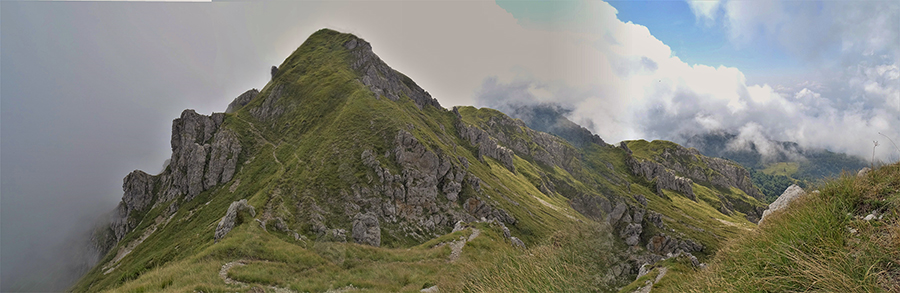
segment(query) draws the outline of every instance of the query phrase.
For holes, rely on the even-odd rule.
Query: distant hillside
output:
[[[392,69],[373,53],[371,45],[357,36],[324,29],[313,34],[273,72],[273,79],[259,90],[250,90],[236,98],[225,113],[203,115],[187,109],[172,123],[172,158],[163,173],[153,175],[137,170],[125,176],[122,199],[110,224],[96,231],[92,239],[103,257],[72,289],[77,292],[206,292],[239,291],[311,292],[365,290],[379,292],[432,292],[615,291],[633,281],[644,268],[679,253],[703,261],[716,254],[725,242],[753,228],[764,212],[763,195],[751,182],[751,173],[732,161],[700,155],[698,151],[665,141],[629,141],[613,146],[568,120],[548,121],[535,129],[494,109],[467,107],[445,109],[412,79]]]
[[[793,142],[785,142],[770,140],[760,147],[756,142],[744,140],[736,135],[724,132],[713,132],[705,134],[693,136],[686,139],[683,144],[687,147],[697,148],[704,155],[724,158],[737,162],[752,172],[754,183],[766,194],[767,202],[771,202],[786,188],[792,184],[798,184],[802,186],[827,178],[835,177],[846,171],[851,173],[870,165],[864,159],[846,154],[819,149],[806,149]]]

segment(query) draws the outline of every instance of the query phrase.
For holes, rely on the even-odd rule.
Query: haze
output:
[[[445,106],[466,105],[507,109],[511,106],[550,103],[569,110],[568,117],[613,143],[625,139],[678,139],[686,135],[725,130],[752,139],[778,139],[870,158],[876,139],[875,159],[897,161],[900,153],[885,137],[900,143],[900,5],[893,1],[797,1],[603,2],[597,1],[531,2],[264,2],[164,3],[140,2],[0,2],[0,201],[0,290],[64,290],[79,276],[78,267],[87,257],[77,246],[96,222],[115,207],[122,195],[122,178],[135,168],[157,174],[170,154],[171,121],[188,107],[204,114],[223,111],[229,102],[245,90],[262,87],[269,79],[268,67],[279,64],[313,32],[324,27],[355,34],[371,42],[376,53],[390,65],[414,79]]]

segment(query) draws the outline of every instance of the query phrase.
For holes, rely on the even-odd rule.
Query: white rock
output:
[[[764,221],[768,215],[775,211],[782,209],[788,206],[790,202],[791,202],[807,193],[804,190],[795,184],[788,187],[773,203],[769,204],[769,208],[763,212],[763,214],[758,224],[761,226]]]

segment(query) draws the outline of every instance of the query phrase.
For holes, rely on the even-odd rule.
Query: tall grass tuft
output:
[[[782,212],[775,213],[765,224],[746,236],[729,242],[715,257],[708,269],[696,272],[690,279],[666,288],[653,288],[673,292],[877,292],[883,291],[900,292],[900,208],[900,163],[882,167],[860,178],[846,173],[840,178],[827,182],[819,188],[819,193],[812,192],[794,202]],[[869,221],[863,218],[871,214]]]

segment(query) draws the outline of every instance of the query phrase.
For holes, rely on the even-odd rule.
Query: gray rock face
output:
[[[457,127],[458,128],[460,137],[466,140],[473,145],[477,147],[479,159],[483,161],[483,157],[486,156],[497,160],[512,172],[515,172],[515,168],[513,164],[513,153],[511,150],[497,144],[488,133],[481,129],[473,126],[468,126],[460,121]]]
[[[456,122],[460,137],[477,147],[480,155],[491,157],[503,163],[507,168],[514,172],[512,157],[515,153],[522,157],[530,157],[540,163],[550,166],[558,166],[570,172],[574,171],[572,162],[576,160],[578,152],[575,148],[567,144],[561,139],[550,134],[533,130],[527,127],[521,120],[513,119],[507,116],[493,116],[483,125],[473,126],[467,125],[461,121]],[[458,109],[454,109],[459,118]],[[528,137],[530,142],[523,138]]]
[[[796,185],[791,185],[773,202],[769,205],[768,209],[763,212],[762,217],[759,221],[757,225],[762,225],[764,220],[772,213],[779,210],[787,207],[790,203],[796,199],[801,197],[807,193],[803,189]]]
[[[635,175],[642,175],[649,180],[657,176],[662,175],[663,188],[685,192],[686,189],[681,190],[670,188],[685,183],[674,180],[678,177],[689,179],[694,182],[709,183],[717,187],[724,188],[736,187],[756,199],[763,200],[764,196],[752,183],[749,172],[739,165],[724,159],[702,156],[696,149],[679,146],[663,150],[662,154],[655,158],[655,162],[645,162],[634,159],[628,160],[629,166]],[[715,172],[709,175],[696,165],[703,163]],[[619,145],[630,155],[631,151],[624,142]],[[668,169],[673,172],[672,176],[660,174]],[[647,165],[654,164],[659,166]]]
[[[442,109],[438,101],[409,78],[391,68],[386,64],[373,52],[370,44],[363,39],[354,37],[343,45],[351,53],[353,60],[350,67],[362,75],[360,82],[367,86],[375,94],[377,98],[383,96],[393,101],[397,101],[403,96],[408,97],[421,109],[428,105],[430,105],[438,109]]]
[[[230,205],[227,211],[218,224],[214,236],[216,242],[221,239],[235,227],[240,213],[245,212],[249,213],[251,217],[255,217],[256,213],[254,208],[248,204],[246,198],[235,202]]]
[[[381,239],[381,234],[379,222],[375,215],[370,213],[358,214],[353,218],[352,231],[352,237],[356,243],[372,245],[379,248]]]
[[[140,211],[149,206],[153,199],[153,188],[156,181],[154,177],[140,170],[135,170],[126,176],[123,180],[123,185],[124,195],[122,200],[128,213],[135,211]]]
[[[284,112],[284,107],[277,104],[283,94],[284,88],[284,84],[276,84],[265,98],[262,104],[258,107],[250,109],[251,116],[260,121],[268,121],[281,116]]]
[[[764,200],[765,196],[752,183],[749,172],[745,169],[737,164],[721,158],[702,157],[705,163],[712,169],[722,176],[712,176],[708,177],[708,181],[715,186],[728,188],[727,187],[733,186],[743,191],[747,194],[759,200]]]
[[[205,177],[204,190],[210,189],[218,184],[227,182],[231,180],[234,174],[241,148],[238,138],[231,130],[223,129],[216,133],[210,146],[210,152]]]
[[[361,206],[372,206],[373,215],[384,222],[399,223],[401,230],[416,238],[427,239],[419,233],[435,233],[439,229],[449,228],[458,221],[473,221],[481,217],[498,220],[512,225],[517,221],[504,210],[494,208],[478,196],[474,196],[461,203],[457,203],[461,190],[467,185],[477,192],[481,192],[481,180],[467,172],[468,162],[463,158],[453,158],[428,149],[412,134],[404,130],[399,130],[394,141],[394,148],[385,154],[386,159],[392,157],[400,167],[400,174],[394,174],[387,168],[383,167],[376,154],[369,150],[362,151],[361,160],[364,165],[373,171],[374,176],[370,175],[371,188],[360,188]]]
[[[234,173],[241,147],[235,134],[227,129],[219,129],[224,120],[224,113],[215,113],[211,116],[200,115],[192,110],[185,110],[179,119],[173,120],[172,147],[173,152],[170,162],[169,169],[172,181],[172,185],[168,192],[167,199],[171,199],[178,194],[185,194],[189,200],[201,192],[213,187],[218,184],[230,181]]]
[[[233,100],[228,106],[225,113],[233,113],[241,108],[246,105],[256,97],[258,96],[259,92],[257,89],[252,89],[243,93]]]
[[[651,161],[641,161],[630,157],[625,161],[631,169],[632,173],[645,178],[651,181],[656,180],[657,192],[662,197],[662,188],[680,192],[689,198],[696,201],[692,186],[692,180],[682,177],[676,175],[672,170],[668,170],[665,166]]]
[[[678,252],[679,251],[688,252],[701,251],[705,248],[700,244],[688,239],[681,240],[674,238],[672,238],[664,234],[660,234],[651,238],[647,244],[647,248],[650,252],[661,255],[666,255]]]
[[[640,236],[642,232],[642,224],[632,223],[626,226],[620,233],[620,237],[624,239],[626,244],[630,246],[634,246],[639,244],[640,240]]]
[[[147,210],[155,204],[171,201],[183,195],[188,201],[201,192],[231,180],[234,174],[241,147],[236,135],[230,130],[221,127],[226,115],[222,113],[215,113],[211,116],[201,115],[192,110],[185,110],[178,119],[173,120],[171,141],[172,155],[167,166],[160,175],[152,175],[136,170],[124,178],[123,183],[124,196],[111,217],[109,226],[110,236],[99,235],[107,232],[98,232],[96,239],[104,243],[94,243],[99,249],[100,255],[104,254],[133,229],[141,219],[131,219],[135,212]],[[176,211],[170,206],[166,213],[170,215]]]
[[[126,176],[123,180],[123,186],[124,194],[122,199],[116,210],[111,222],[110,227],[116,243],[124,238],[125,234],[135,227],[137,223],[135,219],[131,219],[131,215],[136,212],[142,211],[149,207],[154,198],[154,192],[153,188],[156,183],[156,178],[140,170],[135,170]]]

